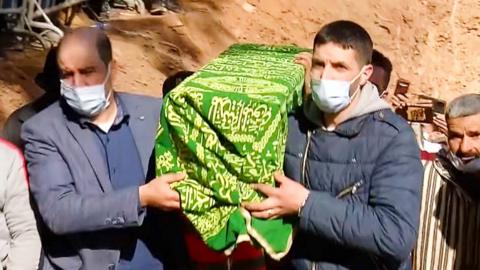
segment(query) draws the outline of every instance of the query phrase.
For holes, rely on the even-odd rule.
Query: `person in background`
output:
[[[34,214],[31,207],[28,186],[28,179],[22,152],[15,146],[7,141],[0,139],[0,243],[0,269],[5,270],[36,270],[39,266],[39,260],[41,252],[41,243]]]
[[[194,72],[190,71],[181,71],[177,72],[171,76],[167,77],[167,78],[164,82],[162,88],[162,92],[164,98],[171,90],[172,90],[183,81],[190,76],[194,74]]]
[[[410,125],[414,131],[417,137],[417,141],[421,151],[422,158],[424,154],[434,154],[438,153],[441,149],[446,147],[447,138],[445,134],[440,131],[435,124],[425,123],[421,123],[411,122]]]
[[[480,215],[480,142],[479,138],[480,130],[480,94],[467,94],[459,97],[450,102],[447,108],[446,117],[448,140],[448,148],[444,148],[433,158],[423,160],[425,169],[419,235],[414,253],[414,270],[421,270],[480,269]]]
[[[60,95],[60,80],[58,67],[56,59],[57,55],[57,48],[53,47],[48,53],[44,64],[43,71],[36,76],[35,79],[36,84],[46,92],[36,100],[21,107],[12,113],[8,118],[5,123],[2,135],[5,139],[11,142],[21,149],[23,149],[23,143],[20,136],[21,128],[23,123],[59,99]]]
[[[383,98],[384,96],[388,95],[387,88],[389,84],[392,70],[392,64],[390,60],[384,55],[380,52],[378,50],[374,49],[372,53],[372,62],[373,70],[372,75],[369,80],[373,84],[376,86],[379,93],[379,96]]]

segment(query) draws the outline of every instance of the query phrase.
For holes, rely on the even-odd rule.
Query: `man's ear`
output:
[[[110,69],[112,82],[115,81],[116,77],[118,74],[118,65],[116,60],[114,59],[112,59],[110,63]]]
[[[112,59],[109,64],[108,66],[109,70],[109,79],[107,82],[106,87],[108,90],[109,91],[113,91],[114,87],[114,82],[116,78],[117,72],[117,66],[116,61]]]
[[[372,75],[373,73],[373,65],[369,64],[367,66],[366,64],[363,68],[362,74],[360,75],[360,79],[359,83],[361,86],[365,85]]]

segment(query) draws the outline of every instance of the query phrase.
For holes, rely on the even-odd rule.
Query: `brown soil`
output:
[[[433,0],[425,1],[413,0],[393,1],[387,0],[337,1],[315,0],[182,0],[183,12],[178,14],[169,14],[161,16],[133,16],[129,14],[120,14],[119,18],[111,21],[110,35],[113,41],[115,58],[119,68],[114,76],[116,89],[159,96],[164,78],[181,69],[196,70],[235,42],[275,43],[289,43],[310,48],[315,34],[323,24],[336,19],[349,19],[358,22],[368,30],[374,40],[375,46],[392,60],[394,68],[390,89],[394,88],[397,77],[402,77],[412,82],[411,90],[450,100],[461,93],[480,91],[480,61],[476,54],[480,45],[480,2],[476,0]],[[38,96],[41,92],[32,80],[41,69],[44,53],[30,49],[24,52],[8,53],[7,59],[0,62],[0,126],[14,109]],[[75,21],[75,25],[87,25],[92,23],[80,15]]]

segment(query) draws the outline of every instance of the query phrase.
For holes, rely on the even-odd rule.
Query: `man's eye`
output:
[[[65,79],[70,77],[73,75],[70,73],[61,73],[60,77],[61,79]]]
[[[458,141],[461,140],[461,137],[457,135],[449,135],[450,139],[450,140],[454,141]]]
[[[84,70],[80,72],[82,73],[80,74],[85,75],[89,75],[93,73],[93,70]]]
[[[326,65],[325,64],[324,62],[319,62],[315,61],[315,63],[314,61],[312,67],[318,68],[322,68]]]

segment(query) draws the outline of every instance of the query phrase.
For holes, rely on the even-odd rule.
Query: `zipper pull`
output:
[[[358,189],[363,183],[363,181],[361,180],[356,183],[354,185],[351,192],[352,195],[356,193]]]
[[[335,197],[338,198],[338,199],[346,197],[348,195],[352,195],[356,193],[359,187],[361,187],[363,184],[363,180],[359,180],[361,181],[358,181],[351,186],[348,187],[344,189],[340,192],[339,191],[338,195]]]

